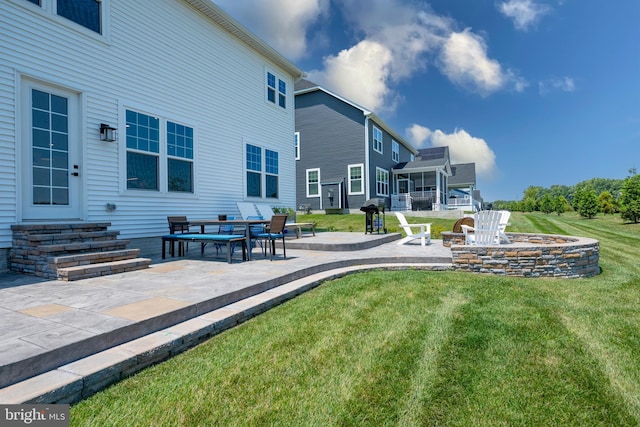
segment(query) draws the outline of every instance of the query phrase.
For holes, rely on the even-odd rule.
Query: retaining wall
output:
[[[596,239],[569,236],[520,233],[506,233],[512,243],[489,246],[470,246],[464,245],[464,235],[460,233],[452,233],[444,232],[443,237],[443,245],[451,247],[453,267],[454,270],[522,277],[563,277],[570,278],[589,277],[599,274],[599,243]]]

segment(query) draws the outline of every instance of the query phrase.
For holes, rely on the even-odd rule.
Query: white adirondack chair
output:
[[[507,225],[509,225],[510,211],[509,211],[503,210],[505,211],[500,211],[501,213],[501,217],[499,223],[499,239],[500,239],[506,243],[511,243],[509,239],[506,235],[505,232]]]
[[[421,244],[423,247],[427,243],[431,244],[431,236],[430,231],[431,223],[413,224],[409,224],[403,214],[399,212],[395,212],[395,214],[398,219],[400,223],[400,227],[402,227],[407,235],[407,236],[397,242],[398,245],[401,245],[413,240],[417,239],[421,239]],[[413,229],[417,227],[420,229],[419,232],[414,232]]]
[[[499,244],[500,240],[500,221],[502,217],[502,211],[490,211],[481,211],[474,214],[474,226],[462,225],[462,229],[465,236],[465,244],[472,245],[492,245]]]
[[[274,213],[273,209],[270,206],[266,204],[255,204],[256,208],[261,216],[266,220],[269,220],[273,217]]]
[[[259,215],[259,213],[254,203],[250,202],[236,202],[238,208],[243,219],[248,219],[248,217],[254,217],[258,215]]]

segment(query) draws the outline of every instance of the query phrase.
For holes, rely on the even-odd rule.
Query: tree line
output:
[[[593,178],[572,186],[560,185],[554,185],[549,188],[530,186],[524,191],[523,199],[518,201],[494,201],[491,205],[491,209],[527,212],[539,211],[548,214],[555,213],[559,215],[566,212],[577,211],[582,217],[591,219],[600,214],[619,214],[624,222],[640,223],[640,176],[634,168],[629,171],[629,176],[624,179]]]

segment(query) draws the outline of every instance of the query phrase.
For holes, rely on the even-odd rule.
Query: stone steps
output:
[[[72,267],[57,268],[57,275],[59,280],[69,281],[120,273],[148,268],[152,261],[150,258],[134,258],[114,261],[103,262],[85,265],[80,265]]]
[[[67,224],[20,224],[12,226],[13,236],[13,244],[10,254],[10,264],[12,270],[20,273],[31,274],[49,279],[74,280],[143,269],[150,265],[151,259],[138,258],[139,249],[127,249],[130,240],[118,240],[119,231],[108,231],[109,223],[69,223]]]

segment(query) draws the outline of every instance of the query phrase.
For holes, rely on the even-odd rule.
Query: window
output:
[[[308,169],[306,172],[306,179],[307,197],[320,197],[320,169]]]
[[[300,160],[300,134],[299,132],[295,132],[294,137],[295,157],[296,160]]]
[[[383,135],[381,130],[374,126],[373,129],[373,147],[374,151],[379,152],[381,155],[383,152]]]
[[[103,0],[53,0],[44,2],[40,0],[27,0],[27,1],[43,8],[46,13],[59,16],[69,20],[99,34],[102,34],[102,28]]]
[[[285,81],[279,78],[277,78],[275,74],[267,71],[267,100],[272,103],[286,109],[286,103],[287,85]]]
[[[262,148],[253,145],[247,144],[246,151],[247,186],[247,197],[262,197],[261,186],[262,158]]]
[[[126,188],[136,190],[150,190],[162,192],[194,193],[194,128],[171,121],[132,110],[126,110]],[[161,129],[165,130],[164,134]]]
[[[101,32],[101,11],[100,9],[101,1],[97,0],[58,0],[56,3],[56,11],[57,15],[61,16],[100,34]]]
[[[126,136],[127,158],[127,189],[159,190],[159,170],[160,144],[159,119],[145,114],[127,110],[126,113]]]
[[[262,198],[264,193],[266,198],[279,198],[279,153],[250,144],[246,144],[246,150],[247,197],[258,197]]]
[[[376,191],[377,195],[381,196],[385,196],[389,195],[389,175],[388,171],[380,168],[376,168]]]
[[[356,165],[349,165],[348,168],[349,181],[348,182],[348,190],[349,194],[364,194],[363,181],[363,174],[364,164],[358,164]]]
[[[267,149],[265,150],[266,170],[266,198],[278,198],[278,153]]]
[[[168,183],[168,191],[173,192],[193,192],[193,129],[189,127],[176,123],[167,121],[167,161]]]
[[[399,151],[399,143],[394,140],[392,140],[392,160],[396,162],[399,162],[399,156],[400,158]]]

